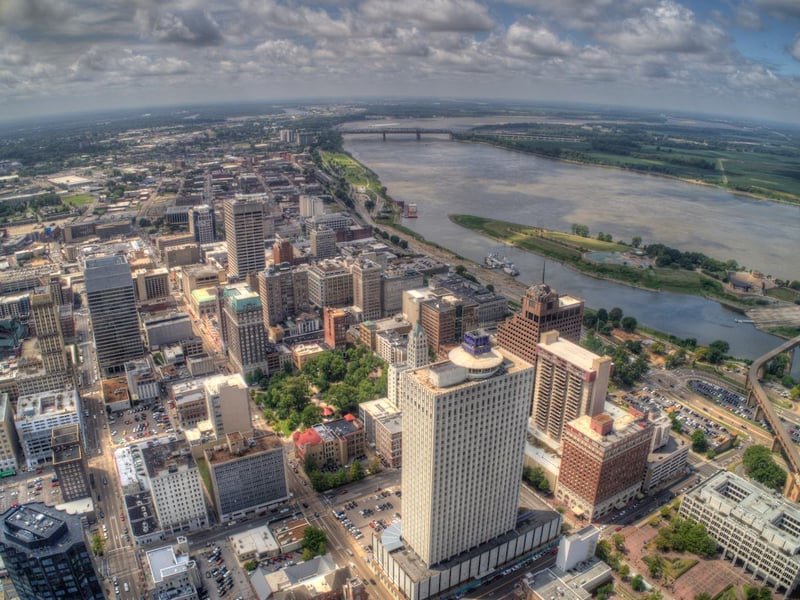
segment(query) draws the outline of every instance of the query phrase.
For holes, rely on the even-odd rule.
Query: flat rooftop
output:
[[[574,428],[583,435],[602,446],[615,443],[628,436],[640,431],[642,422],[637,420],[633,415],[624,414],[613,419],[613,428],[612,432],[606,435],[602,435],[595,431],[591,427],[592,417],[587,415],[581,416],[566,424]]]
[[[537,345],[537,352],[541,350],[556,356],[576,366],[585,371],[591,371],[596,370],[595,361],[599,359],[605,362],[611,363],[611,358],[607,356],[601,357],[590,351],[568,340],[563,339],[559,339],[550,343],[543,341]]]
[[[461,365],[449,360],[411,371],[407,375],[415,379],[419,385],[435,390],[450,392],[475,385],[499,375],[517,373],[526,369],[531,369],[532,365],[515,356],[499,346],[492,346],[491,357],[485,361],[478,360],[473,362],[474,357],[463,351],[452,356],[457,360],[462,360],[465,364]],[[466,378],[457,383],[444,387],[437,387],[434,382],[439,375],[451,370],[457,369],[460,367],[477,371],[486,368],[497,368],[497,372],[488,377],[478,380]]]
[[[74,388],[69,387],[62,390],[41,392],[39,393],[20,396],[17,401],[17,412],[16,419],[20,421],[32,418],[55,416],[60,414],[73,412],[77,411],[78,394]]]
[[[229,461],[243,458],[263,452],[274,450],[282,451],[282,445],[279,438],[274,435],[263,435],[259,437],[250,438],[246,439],[242,445],[242,452],[236,454],[231,452],[228,444],[219,444],[215,445],[213,450],[209,449],[205,451],[206,459],[209,464],[221,464]]]

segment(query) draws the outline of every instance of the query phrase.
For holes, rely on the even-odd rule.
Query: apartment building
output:
[[[322,424],[315,425],[302,432],[296,432],[292,435],[296,454],[302,461],[308,457],[316,462],[318,467],[324,467],[337,468],[346,465],[350,460],[364,454],[365,442],[365,435],[363,425],[356,419],[349,415],[344,418]]]

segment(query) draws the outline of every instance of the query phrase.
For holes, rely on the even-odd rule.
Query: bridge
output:
[[[340,130],[341,135],[370,135],[381,134],[385,142],[387,134],[398,134],[415,135],[417,140],[420,140],[423,134],[432,134],[447,135],[452,138],[454,132],[450,129],[430,128],[417,128],[389,127],[385,128],[367,128]]]
[[[774,438],[772,451],[776,452],[780,447],[786,459],[789,468],[789,472],[783,494],[789,499],[796,502],[800,499],[800,455],[798,447],[794,444],[774,408],[759,380],[763,378],[766,365],[778,355],[787,352],[792,353],[793,349],[800,345],[800,336],[789,340],[766,354],[756,359],[749,368],[746,379],[747,405],[755,409],[754,420],[766,419],[770,424],[774,432]]]

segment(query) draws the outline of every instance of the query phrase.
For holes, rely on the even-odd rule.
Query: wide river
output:
[[[606,168],[568,164],[478,144],[461,143],[433,137],[419,141],[401,136],[388,136],[386,143],[379,136],[345,136],[345,149],[379,176],[392,198],[417,203],[420,217],[404,221],[405,226],[457,253],[478,262],[490,251],[501,251],[517,264],[522,282],[540,281],[544,259],[513,248],[500,248],[498,243],[457,226],[447,218],[450,213],[465,213],[567,231],[574,222],[588,225],[593,234],[601,231],[626,240],[638,234],[646,243],[659,242],[685,250],[697,250],[719,259],[736,259],[740,264],[783,278],[800,279],[800,262],[796,257],[800,248],[800,207],[753,200],[712,188]],[[619,307],[645,325],[681,337],[695,337],[702,345],[719,338],[730,342],[732,354],[746,359],[759,356],[780,343],[779,338],[733,320],[742,317],[712,301],[680,294],[651,292],[588,277],[548,260],[546,267],[546,281],[560,292],[585,298],[588,307]],[[447,119],[418,124],[431,127],[460,126]]]

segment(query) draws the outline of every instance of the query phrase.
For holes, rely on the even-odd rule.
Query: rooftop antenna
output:
[[[545,282],[546,266],[546,260],[543,260],[542,273],[542,284],[546,283]]]

